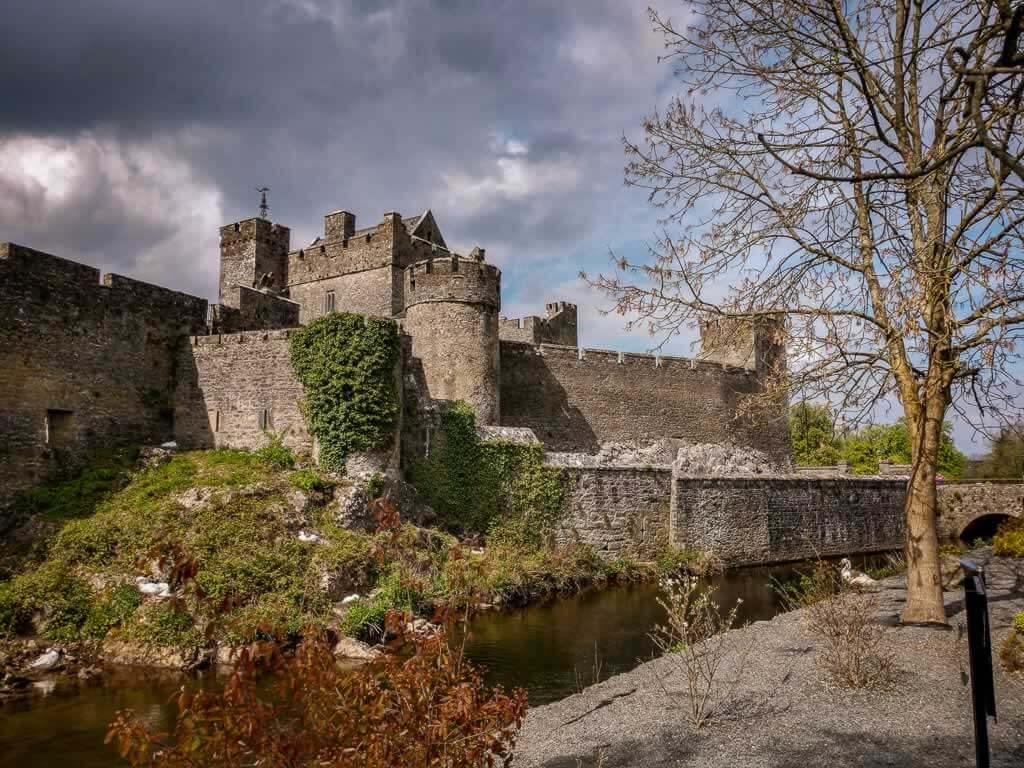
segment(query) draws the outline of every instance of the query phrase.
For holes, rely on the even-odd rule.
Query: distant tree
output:
[[[839,461],[842,442],[836,433],[833,415],[827,406],[803,402],[791,407],[789,417],[789,428],[795,463],[799,465],[812,466],[833,465]]]
[[[938,551],[935,480],[948,410],[1015,421],[1014,369],[1024,334],[1024,147],[1020,128],[1024,90],[1021,3],[1008,0],[772,0],[701,1],[686,3],[680,24],[652,10],[652,20],[683,87],[665,111],[645,119],[643,143],[627,142],[627,183],[649,190],[650,199],[678,229],[657,239],[648,258],[617,260],[617,272],[590,280],[614,300],[614,309],[663,340],[707,320],[754,322],[784,316],[790,365],[767,390],[834,402],[850,423],[869,416],[882,400],[899,400],[911,433],[911,470],[905,511],[908,572],[903,621],[946,623]]]
[[[1024,478],[1024,424],[1001,429],[999,433],[992,441],[989,451],[978,466],[977,473],[982,478]]]
[[[841,455],[850,465],[855,474],[874,474],[878,472],[881,460],[899,464],[910,464],[912,460],[911,437],[904,418],[893,424],[867,426],[849,435],[843,440]],[[939,449],[937,469],[946,479],[959,479],[963,476],[967,463],[967,457],[955,447],[952,436],[952,425],[946,421],[943,428]]]

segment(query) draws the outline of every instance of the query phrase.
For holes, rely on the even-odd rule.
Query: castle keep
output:
[[[460,255],[449,248],[430,210],[414,218],[387,212],[376,226],[357,228],[355,214],[341,210],[325,216],[322,236],[295,250],[289,228],[258,217],[220,228],[220,275],[217,303],[114,275],[14,244],[0,244],[0,510],[20,492],[113,446],[176,441],[181,448],[260,447],[272,432],[297,451],[317,451],[301,414],[302,388],[289,365],[289,330],[336,310],[395,319],[401,331],[402,353],[398,370],[402,407],[392,446],[373,467],[397,474],[428,450],[445,403],[461,399],[473,405],[481,431],[497,439],[540,440],[552,462],[561,463],[569,490],[562,536],[584,541],[605,552],[652,551],[669,539],[749,560],[801,556],[807,524],[824,530],[819,552],[888,547],[899,534],[901,485],[882,485],[875,495],[848,492],[854,481],[762,480],[756,509],[745,500],[757,482],[701,479],[671,467],[677,446],[714,445],[755,452],[778,473],[792,465],[784,402],[760,409],[755,421],[742,406],[744,398],[763,391],[766,375],[786,361],[774,326],[742,327],[719,323],[702,326],[702,353],[693,359],[580,348],[576,307],[551,296],[542,316],[511,319],[501,316],[502,276],[480,247]],[[670,444],[672,457],[622,459],[617,449]],[[876,525],[851,525],[866,514],[885,517]]]

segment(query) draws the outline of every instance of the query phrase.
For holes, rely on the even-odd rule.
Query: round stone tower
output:
[[[500,308],[500,269],[483,262],[483,252],[476,249],[470,257],[451,255],[419,261],[404,270],[404,298],[405,316],[401,327],[411,338],[411,351],[415,366],[418,360],[427,396],[433,399],[466,401],[474,407],[479,425],[493,425],[499,422],[499,344],[498,315]]]

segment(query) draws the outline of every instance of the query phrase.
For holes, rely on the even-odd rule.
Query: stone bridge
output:
[[[940,538],[959,539],[969,542],[977,538],[986,538],[992,535],[1000,523],[1011,517],[1024,519],[1024,483],[975,483],[943,485],[938,490],[938,525]]]

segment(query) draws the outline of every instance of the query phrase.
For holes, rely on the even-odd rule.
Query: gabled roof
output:
[[[411,236],[415,235],[431,241],[442,247],[447,248],[447,245],[442,235],[431,210],[428,208],[419,216],[403,220]]]

